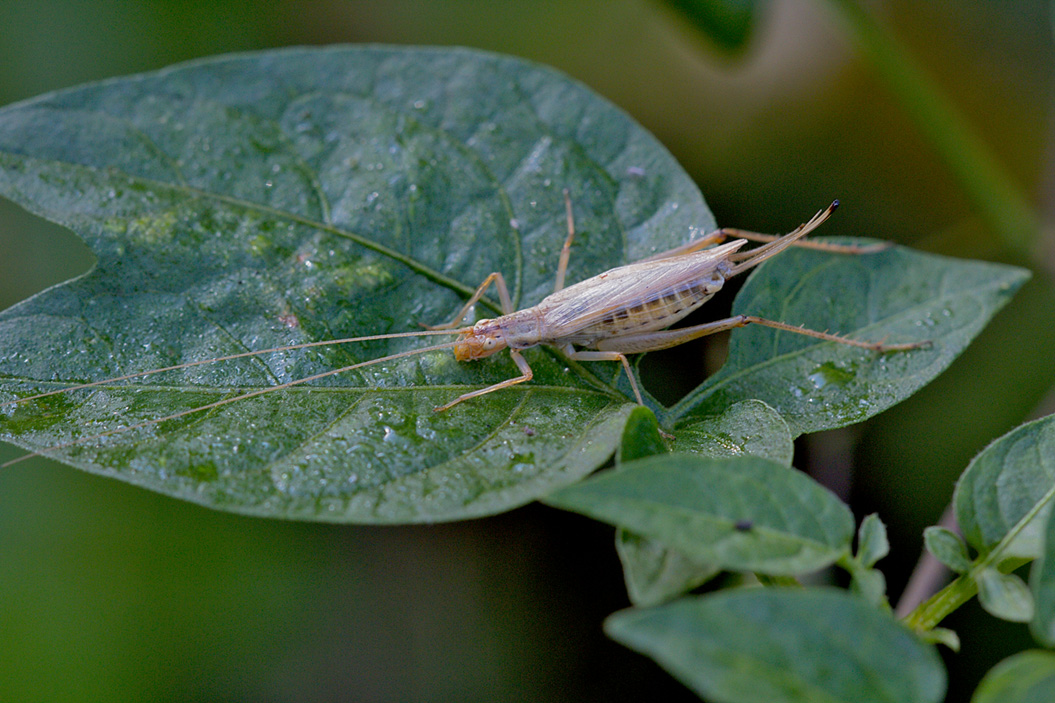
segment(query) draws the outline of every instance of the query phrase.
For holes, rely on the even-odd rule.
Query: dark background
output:
[[[764,7],[748,43],[729,55],[659,0],[260,2],[244,0],[5,0],[0,3],[0,105],[87,81],[159,68],[178,61],[221,53],[302,44],[361,42],[471,46],[510,53],[556,66],[622,106],[662,140],[696,179],[721,224],[784,232],[837,196],[844,204],[824,233],[883,237],[929,251],[1029,265],[1036,277],[953,367],[921,393],[869,423],[801,441],[796,465],[835,480],[860,516],[876,509],[891,528],[894,553],[883,563],[895,599],[920,551],[922,527],[938,520],[962,468],[989,441],[1028,418],[1055,411],[1055,293],[1051,282],[1055,168],[1051,143],[1052,25],[1045,1],[888,0],[866,6],[922,65],[1005,172],[1005,185],[1021,194],[1041,224],[1015,246],[980,214],[979,204],[889,90],[829,0],[781,0]],[[627,604],[608,527],[535,505],[496,518],[452,525],[382,528],[285,523],[220,514],[37,459],[0,472],[0,701],[115,701],[119,700],[374,701],[625,700],[695,698],[652,663],[603,638],[602,617]],[[93,259],[73,235],[1,201],[0,206],[0,308],[88,269]],[[999,658],[1030,644],[1026,630],[985,617],[971,604],[945,624],[961,630],[963,653],[950,657],[951,701],[967,700],[976,680]],[[16,455],[5,445],[0,460]]]

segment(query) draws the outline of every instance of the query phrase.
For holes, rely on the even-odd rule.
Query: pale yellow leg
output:
[[[442,412],[466,400],[483,395],[531,380],[533,377],[533,373],[527,362],[521,354],[515,350],[509,349],[510,355],[523,375],[506,380],[488,387],[469,392],[462,395],[447,404],[434,408],[435,412]]]
[[[565,202],[568,233],[560,253],[556,275],[554,292],[562,290],[564,285],[565,276],[570,256],[570,250],[575,234],[572,206],[568,190],[566,188],[563,192]]]
[[[582,351],[574,350],[570,352],[566,352],[570,358],[581,361],[618,361],[623,365],[637,401],[639,405],[644,405],[643,399],[633,375],[627,359],[624,354],[616,351]]]
[[[930,342],[919,342],[899,344],[885,344],[881,342],[866,342],[839,335],[809,329],[754,316],[740,315],[721,320],[685,328],[625,336],[603,340],[597,344],[597,349],[627,353],[637,353],[660,350],[676,346],[701,337],[752,324],[756,324],[816,338],[880,352],[903,351],[929,346]]]
[[[693,252],[711,245],[721,243],[730,238],[746,240],[763,243],[770,243],[798,234],[805,229],[813,230],[825,220],[834,208],[830,207],[816,216],[810,221],[787,235],[771,235],[733,228],[723,228],[707,234],[694,241],[655,255],[642,261],[648,261],[673,257]],[[802,239],[793,242],[794,246],[844,254],[864,254],[877,252],[890,248],[893,244],[883,243],[871,245],[846,245]],[[734,254],[729,258],[734,261],[748,259],[755,255],[755,250]]]
[[[565,348],[565,352],[570,358],[581,361],[617,361],[622,364],[636,398],[638,405],[645,405],[640,391],[630,367],[628,360],[623,353],[612,351],[581,351]],[[659,428],[660,435],[669,440],[675,437]]]
[[[688,243],[663,252],[659,253],[635,263],[645,262],[673,257],[694,252],[703,248],[724,242],[726,238],[725,230],[718,230],[709,233],[698,239]]]
[[[514,311],[507,286],[501,273],[493,271],[476,290],[467,302],[450,322],[434,326],[422,325],[430,330],[440,330],[457,328],[465,325],[465,319],[469,312],[482,297],[487,289],[493,282],[498,290],[503,314],[508,314]]]
[[[839,244],[815,240],[803,239],[795,242],[795,246],[835,253],[855,255],[873,253],[888,249],[895,245],[888,242],[881,242],[876,244],[864,245]],[[786,235],[774,235],[764,234],[732,228],[723,228],[720,232],[724,233],[727,237],[745,239],[756,242],[766,243],[775,241]]]

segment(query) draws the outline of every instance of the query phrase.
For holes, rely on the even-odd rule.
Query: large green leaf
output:
[[[924,703],[940,701],[945,690],[945,675],[934,647],[924,644],[884,612],[847,593],[831,589],[741,589],[702,597],[687,598],[656,608],[624,610],[606,620],[606,632],[616,640],[651,657],[688,686],[711,701],[726,703]]]
[[[998,664],[985,675],[971,700],[974,703],[1048,703],[1055,699],[1055,653],[1037,650],[1028,650],[1011,656]]]
[[[753,571],[777,575],[791,575],[820,569],[848,553],[855,525],[849,509],[833,494],[802,473],[763,458],[747,456],[719,459],[672,453],[639,460],[557,491],[544,499],[547,503],[616,525],[661,542],[700,563],[727,570]]]
[[[1036,558],[1043,553],[1043,533],[1055,494],[1055,416],[1049,416],[1023,425],[994,441],[973,460],[961,476],[956,488],[954,503],[957,521],[968,544],[985,554],[1007,539],[1003,555]]]
[[[1055,646],[1055,513],[1049,512],[1044,528],[1042,553],[1031,568],[1029,584],[1036,610],[1030,623],[1031,632],[1037,641],[1048,647]]]
[[[291,50],[221,58],[51,94],[0,110],[0,193],[81,236],[99,259],[91,273],[25,301],[0,315],[0,401],[87,381],[248,350],[341,337],[407,331],[448,320],[488,272],[502,270],[518,306],[533,305],[552,290],[558,253],[566,234],[562,188],[570,191],[579,231],[568,274],[571,282],[674,245],[715,224],[695,186],[656,140],[608,102],[549,68],[475,51],[359,47]],[[612,454],[630,405],[627,398],[545,350],[530,350],[536,381],[438,414],[432,408],[465,391],[518,374],[506,355],[463,366],[447,350],[392,362],[48,453],[67,464],[215,507],[269,516],[371,522],[453,519],[505,510],[589,473]],[[275,354],[189,369],[2,409],[2,437],[26,449],[41,449],[425,343],[392,341]]]
[[[748,281],[735,300],[734,311],[873,341],[904,342],[930,341],[930,348],[883,354],[754,325],[733,332],[728,360],[723,367],[669,411],[662,423],[674,427],[691,417],[713,414],[742,398],[758,398],[777,410],[786,420],[793,435],[835,428],[862,421],[911,395],[948,366],[1029,276],[1024,269],[982,262],[957,260],[894,247],[883,252],[857,256],[836,256],[804,249],[790,250],[762,266]]]

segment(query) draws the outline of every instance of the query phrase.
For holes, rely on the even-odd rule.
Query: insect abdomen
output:
[[[588,343],[609,337],[664,329],[679,321],[711,298],[723,286],[724,278],[716,272],[706,279],[697,279],[667,290],[661,294],[613,310],[600,319],[579,331],[575,336],[583,339],[582,343]]]

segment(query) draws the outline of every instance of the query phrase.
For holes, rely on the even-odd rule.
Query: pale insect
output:
[[[749,315],[741,315],[680,329],[666,329],[704,304],[723,287],[726,280],[761,263],[794,244],[843,253],[865,253],[882,249],[887,245],[861,247],[799,241],[825,221],[839,204],[837,200],[791,233],[780,237],[732,229],[720,229],[692,242],[632,264],[617,267],[570,286],[563,285],[575,232],[570,199],[565,191],[568,234],[559,256],[554,292],[533,307],[515,311],[503,276],[496,271],[486,278],[450,323],[422,331],[320,341],[247,352],[161,368],[74,386],[1,403],[0,408],[54,395],[215,362],[296,349],[372,340],[438,334],[459,335],[455,341],[389,355],[228,398],[155,419],[40,450],[0,465],[4,467],[34,456],[125,431],[137,429],[382,362],[452,347],[458,361],[472,361],[506,349],[522,375],[461,395],[434,410],[440,412],[473,398],[532,380],[534,374],[520,350],[543,344],[555,346],[569,358],[581,361],[617,361],[623,365],[638,404],[645,404],[625,354],[667,349],[706,335],[754,324],[880,352],[904,351],[925,346],[926,342],[890,344],[860,340]],[[471,326],[459,327],[492,284],[497,288],[503,315],[493,319],[482,319]],[[767,243],[746,253],[739,251],[750,240]]]

